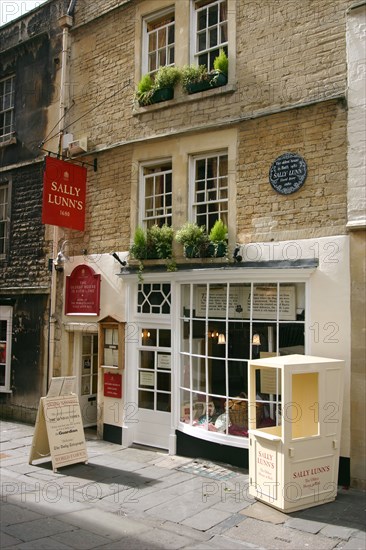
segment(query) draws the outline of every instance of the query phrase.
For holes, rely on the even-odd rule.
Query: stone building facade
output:
[[[38,147],[57,121],[58,113],[58,82],[62,32],[56,21],[63,13],[65,2],[51,2],[44,6],[15,21],[3,26],[0,30],[0,73],[1,115],[0,140],[1,237],[0,268],[1,349],[0,414],[25,421],[34,421],[40,396],[44,395],[47,389],[49,328],[49,302],[51,283],[51,275],[49,270],[50,244],[50,232],[41,224],[44,151]],[[55,139],[46,145],[55,146]]]
[[[74,160],[88,162],[85,232],[59,229],[58,242],[66,241],[64,271],[56,278],[56,317],[60,338],[52,375],[75,374],[85,425],[97,424],[100,437],[130,446],[133,442],[164,447],[173,453],[210,457],[247,466],[248,440],[246,423],[227,415],[231,401],[247,406],[247,361],[255,357],[292,352],[345,360],[340,481],[364,483],[361,464],[363,451],[356,441],[360,436],[352,415],[363,405],[359,393],[351,388],[364,379],[359,342],[353,336],[363,325],[351,276],[361,284],[362,277],[356,251],[363,241],[363,231],[350,235],[349,186],[350,160],[347,142],[350,131],[346,92],[351,76],[347,72],[347,20],[354,13],[352,0],[259,2],[250,0],[178,0],[85,2],[78,0],[69,26],[70,46],[67,64],[70,85],[62,134],[88,145]],[[177,231],[186,221],[195,222],[205,216],[209,225],[219,212],[228,227],[228,257],[187,260],[180,245],[174,242],[174,266],[145,262],[142,276],[137,273],[129,251],[137,226],[163,219]],[[212,59],[224,48],[229,64],[227,84],[188,95],[180,83],[174,88],[174,99],[141,107],[134,97],[141,76],[170,61],[177,67],[199,63],[201,58]],[[64,288],[80,265],[101,276],[100,309],[91,317],[82,312],[71,315],[64,309],[69,297]],[[306,161],[306,182],[294,193],[279,193],[269,183],[269,171],[276,160],[289,152]],[[273,421],[279,403],[258,387],[262,410],[260,422]],[[112,374],[122,385],[122,397],[112,397],[109,386]],[[365,218],[358,212],[358,226],[364,229]],[[329,404],[335,417],[340,404]],[[225,346],[218,343],[218,334],[225,336]],[[71,156],[66,145],[63,154]]]

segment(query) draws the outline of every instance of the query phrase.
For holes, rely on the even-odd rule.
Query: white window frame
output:
[[[0,393],[7,393],[11,392],[10,385],[11,361],[12,334],[13,307],[5,305],[0,305],[0,320],[7,322],[6,336],[6,340],[5,375],[5,384],[0,386]]]
[[[230,27],[229,22],[229,0],[214,0],[201,8],[195,8],[199,0],[191,0],[191,28],[192,30],[191,35],[192,37],[190,47],[191,63],[198,65],[198,57],[206,52],[209,54],[210,51],[219,50],[222,48],[226,48],[228,51],[229,45],[229,31]],[[227,39],[225,42],[221,42],[218,36],[218,44],[213,47],[209,47],[202,51],[198,53],[198,48],[197,13],[203,9],[206,9],[212,6],[222,4],[220,3],[227,2],[227,17],[226,21],[227,29]],[[213,66],[208,66],[207,69],[209,70],[213,69]],[[220,8],[218,11],[220,12]],[[217,25],[219,26],[219,22]]]
[[[310,294],[309,281],[310,277],[314,270],[313,269],[299,270],[286,270],[274,269],[262,270],[266,273],[260,273],[255,269],[248,269],[244,278],[241,272],[230,278],[229,284],[242,283],[265,283],[292,284],[303,283],[305,291],[305,307],[306,317],[304,323],[305,328],[311,323],[309,298]],[[200,439],[236,447],[248,448],[249,444],[249,438],[220,433],[202,429],[180,421],[181,411],[181,390],[183,387],[181,376],[181,367],[176,372],[177,380],[177,384],[174,393],[174,400],[176,407],[177,429],[182,432]],[[181,321],[181,315],[178,315],[177,324],[174,331],[176,332],[174,361],[180,365],[181,357],[181,329],[179,324]],[[188,281],[185,273],[178,273],[175,278],[177,283],[194,285],[202,283],[202,274],[192,274]],[[218,278],[214,273],[207,273],[206,280],[207,284],[222,284],[222,277]],[[177,301],[175,307],[175,311],[181,312],[183,306],[181,292],[181,288],[176,287]],[[309,335],[306,330],[304,342],[305,348],[305,354],[309,353],[310,348]]]
[[[10,182],[6,180],[2,182],[0,178],[0,224],[3,224],[4,228],[4,236],[2,237],[3,243],[3,247],[0,246],[0,260],[6,258],[8,251],[9,239],[10,217],[10,193],[11,189]],[[4,189],[5,200],[1,203],[2,197],[2,192]]]
[[[174,15],[174,21],[161,26],[160,28],[167,27],[174,25],[174,32],[175,30],[175,10],[173,6],[166,9],[145,17],[143,18],[142,41],[142,54],[141,71],[142,75],[147,74],[153,75],[160,66],[157,58],[157,65],[155,69],[149,71],[149,34],[148,27],[149,23],[157,22],[161,19],[170,15]],[[173,63],[165,63],[165,66],[170,66],[174,65],[175,57],[175,38],[172,44],[165,43],[166,61],[168,58],[168,53],[173,46],[174,50],[174,59]]]
[[[15,132],[14,125],[15,93],[15,76],[11,75],[0,80],[0,116],[4,117],[4,121],[2,123],[0,127],[0,144],[5,143],[11,140]],[[10,92],[6,93],[5,92],[6,83],[10,81]],[[5,118],[10,117],[10,123],[5,124]],[[6,100],[10,95],[9,102],[7,105]],[[7,127],[10,130],[6,131]]]
[[[147,162],[140,165],[140,183],[139,187],[140,191],[139,195],[140,199],[139,203],[139,210],[140,214],[139,218],[139,222],[142,227],[147,228],[149,222],[153,220],[156,223],[159,219],[166,218],[170,218],[171,221],[170,226],[173,222],[172,215],[172,205],[170,208],[170,214],[165,212],[163,216],[157,216],[155,215],[150,217],[146,216],[146,211],[145,207],[146,203],[146,178],[151,176],[146,176],[144,173],[144,169],[157,167],[168,163],[172,166],[172,161],[171,157],[166,159],[156,160],[151,162]],[[170,173],[173,178],[172,167],[168,170],[165,170],[153,175],[166,174]],[[171,189],[171,198],[173,198],[173,193]]]
[[[197,223],[196,197],[195,186],[196,182],[195,175],[195,171],[196,161],[224,155],[227,157],[227,162],[229,167],[229,150],[220,150],[218,151],[213,151],[198,155],[193,155],[190,157],[189,178],[189,209],[190,215],[189,217],[190,221]],[[225,202],[227,206],[226,211],[227,218],[229,218],[229,168],[226,175],[227,183],[227,196],[225,200],[216,199],[215,201],[206,201],[205,204],[214,203],[219,203],[224,204]],[[229,221],[228,219],[226,224],[227,226]],[[206,227],[206,231],[207,230],[211,229]]]

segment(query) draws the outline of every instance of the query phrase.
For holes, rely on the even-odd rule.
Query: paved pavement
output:
[[[334,502],[287,515],[253,499],[247,494],[248,482],[248,471],[202,460],[169,455],[159,450],[138,447],[128,448],[98,440],[91,431],[86,434],[89,463],[64,467],[53,473],[50,458],[44,458],[29,466],[28,461],[34,426],[4,421],[1,425],[0,479],[2,496],[0,521],[1,525],[0,549],[122,549],[135,550],[182,549],[193,550],[234,549],[340,549],[365,550],[366,493],[339,487],[337,498]]]

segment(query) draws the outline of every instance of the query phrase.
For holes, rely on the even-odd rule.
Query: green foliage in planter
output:
[[[174,233],[173,228],[165,224],[160,227],[157,225],[152,226],[147,232],[147,241],[151,246],[151,250],[154,250],[156,253],[156,257],[160,259],[166,259],[172,257],[172,249],[173,237]]]
[[[137,87],[135,95],[136,98],[141,105],[147,105],[150,103],[154,90],[154,83],[152,78],[149,74],[145,74],[141,79]]]
[[[210,232],[209,235],[210,244],[208,248],[211,256],[217,257],[221,257],[225,255],[227,251],[228,228],[219,218],[215,223]]]
[[[187,222],[176,232],[175,238],[177,242],[183,245],[185,255],[189,257],[200,257],[205,255],[205,250],[207,246],[208,241],[208,237],[204,226],[199,226],[195,223]]]
[[[173,90],[174,87],[180,79],[181,75],[181,71],[177,67],[171,66],[161,66],[153,76],[147,74],[142,77],[137,87],[135,98],[142,107],[151,104],[154,99],[154,95],[159,90],[169,89]]]
[[[208,71],[205,65],[196,66],[196,65],[183,66],[181,80],[183,88],[186,92],[191,93],[223,85],[227,83],[228,65],[228,59],[223,49],[222,49],[214,61],[214,70]]]
[[[154,79],[154,89],[173,88],[177,84],[181,77],[181,71],[177,67],[173,66],[161,66],[155,74]]]
[[[198,244],[201,244],[207,240],[207,235],[204,226],[198,226],[196,223],[186,222],[176,233],[175,237],[176,241],[184,246],[194,246]]]
[[[228,59],[224,50],[220,49],[219,57],[218,55],[214,60],[214,70],[218,71],[225,74],[226,76],[228,73]]]
[[[205,81],[209,81],[208,71],[205,65],[198,65],[200,66],[192,65],[185,65],[182,69],[181,78],[182,86],[187,92],[189,87],[192,84],[200,83]]]
[[[147,240],[147,236],[146,232],[142,227],[138,226],[136,229],[134,236],[133,243],[130,248],[130,253],[133,258],[138,259],[143,259],[147,258],[148,251]]]
[[[155,225],[147,230],[145,230],[139,226],[135,231],[133,243],[130,248],[130,253],[133,258],[138,260],[155,259],[163,259],[172,258],[173,229],[165,224],[161,227]]]
[[[228,230],[227,226],[223,223],[221,219],[216,220],[216,221],[209,234],[209,238],[211,242],[216,243],[222,242],[226,242],[228,237]]]

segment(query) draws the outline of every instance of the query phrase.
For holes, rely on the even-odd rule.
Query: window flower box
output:
[[[223,86],[226,85],[228,80],[226,75],[223,73],[218,73],[214,72],[209,74],[208,74],[206,79],[198,82],[193,82],[187,83],[185,88],[188,94],[192,94]]]

